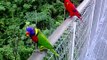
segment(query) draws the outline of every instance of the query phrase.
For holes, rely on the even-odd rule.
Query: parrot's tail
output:
[[[59,55],[54,49],[50,49],[52,53],[53,52],[56,56],[60,56]]]

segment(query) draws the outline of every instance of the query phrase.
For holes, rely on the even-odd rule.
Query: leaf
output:
[[[17,8],[17,5],[15,4],[14,3],[12,7],[15,9]]]
[[[0,5],[0,11],[5,11],[5,7],[2,5]]]
[[[22,6],[26,9],[28,9],[32,6],[30,4],[26,4],[26,3]]]
[[[25,22],[27,26],[28,24],[29,26],[30,22]]]

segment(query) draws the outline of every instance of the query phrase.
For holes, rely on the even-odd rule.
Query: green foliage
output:
[[[5,11],[5,7],[2,5],[0,5],[0,11]]]
[[[0,60],[9,60],[7,59],[11,60],[15,60],[14,56],[12,55],[14,55],[13,52],[12,48],[9,47],[11,46],[5,46],[2,48],[0,48],[0,56],[1,56]]]
[[[48,0],[0,0],[0,60],[27,60],[27,59],[31,54],[35,48],[34,49],[34,45],[31,40],[31,39],[26,37],[25,34],[27,25],[25,25],[25,22],[30,22],[31,27],[32,26],[35,26],[41,29],[44,34],[48,37],[55,29],[56,27],[60,25],[63,20],[64,15],[63,14],[64,7],[63,6],[63,1],[57,0],[50,0],[52,1]]]

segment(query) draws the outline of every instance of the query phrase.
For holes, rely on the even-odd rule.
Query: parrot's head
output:
[[[26,36],[30,36],[30,37],[34,35],[35,35],[35,31],[33,27],[27,27],[26,30]]]

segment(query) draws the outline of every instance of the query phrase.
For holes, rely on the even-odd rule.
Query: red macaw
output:
[[[76,16],[81,20],[82,20],[81,15],[77,10],[73,3],[69,0],[64,0],[64,5],[66,10],[69,12],[71,18],[72,16]]]

